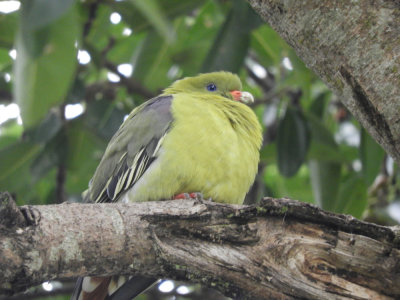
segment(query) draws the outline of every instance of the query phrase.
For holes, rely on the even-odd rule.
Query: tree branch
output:
[[[88,275],[141,274],[156,277],[166,277],[201,282],[217,288],[226,294],[244,299],[249,298],[272,299],[296,299],[300,298],[329,299],[336,297],[343,299],[392,299],[400,297],[400,236],[398,227],[385,227],[363,222],[347,216],[330,213],[308,204],[286,199],[264,198],[260,206],[237,206],[204,201],[180,200],[156,202],[104,204],[68,204],[37,206],[26,206],[16,209],[8,194],[1,194],[0,255],[0,293],[13,293],[47,280]]]
[[[344,1],[332,0],[328,1],[310,0],[306,1],[286,0],[248,0],[253,7],[294,49],[299,56],[343,101],[346,106],[368,131],[396,161],[400,162],[400,94],[400,44],[399,40],[400,32],[400,6],[398,1],[386,0],[360,1]]]
[[[109,61],[105,60],[104,65],[107,69],[119,76],[120,78],[121,83],[126,87],[129,93],[135,93],[147,98],[152,98],[156,96],[156,94],[147,89],[136,80],[135,79],[131,77],[129,78],[124,75],[120,72],[119,72],[118,68]]]

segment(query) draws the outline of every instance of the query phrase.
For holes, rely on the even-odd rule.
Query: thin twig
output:
[[[89,4],[88,13],[88,18],[83,27],[83,37],[85,38],[89,33],[97,14],[97,10],[100,3],[100,1],[96,1]]]

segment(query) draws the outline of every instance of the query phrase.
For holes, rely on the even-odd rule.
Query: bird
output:
[[[262,142],[262,129],[256,115],[248,105],[254,101],[251,93],[243,91],[241,81],[237,75],[224,71],[218,71],[185,78],[175,81],[159,95],[143,103],[131,112],[111,139],[83,197],[85,202],[135,202],[174,199],[201,198],[223,203],[242,204],[244,199],[256,176],[259,160],[259,152]],[[130,277],[114,276],[112,277],[87,277],[79,278],[71,300],[131,299],[158,280],[139,276]]]

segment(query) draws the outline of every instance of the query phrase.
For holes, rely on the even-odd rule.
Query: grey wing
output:
[[[159,150],[172,121],[171,107],[173,96],[159,96],[146,102],[133,111],[117,131],[111,140],[99,165],[89,185],[89,189],[85,196],[85,201],[98,202],[113,202],[118,201],[120,196],[134,185],[157,157],[157,151]]]

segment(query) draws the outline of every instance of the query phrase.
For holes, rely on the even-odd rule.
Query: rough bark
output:
[[[151,276],[168,277],[201,282],[217,288],[226,294],[244,299],[248,298],[255,299],[395,299],[400,297],[400,233],[397,227],[384,227],[359,221],[350,216],[332,214],[311,205],[287,199],[265,198],[260,206],[239,206],[219,204],[206,201],[184,200],[122,204],[69,204],[16,207],[7,194],[2,194],[0,206],[0,293],[13,293],[47,280],[89,275],[133,274],[138,273]]]
[[[294,0],[248,0],[252,6],[294,49],[298,55],[341,99],[346,106],[368,131],[396,161],[400,163],[400,8],[400,0],[347,1],[331,0],[327,1],[313,0],[300,1]]]

